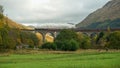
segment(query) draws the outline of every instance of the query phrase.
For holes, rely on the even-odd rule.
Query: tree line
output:
[[[98,50],[103,49],[107,49],[105,50],[112,49],[120,49],[120,44],[119,46],[120,42],[120,31],[111,32],[109,28],[107,32],[103,32],[97,33],[99,34],[94,33],[89,36],[85,34],[79,32],[77,33],[73,30],[65,29],[64,30],[63,29],[55,39],[55,42],[52,43],[48,42],[44,43],[41,48],[45,49],[56,50],[72,51],[75,51],[79,49],[100,49]]]
[[[16,29],[12,29],[8,27],[2,27],[4,28],[0,28],[0,50],[12,49],[16,49],[16,47],[20,47],[24,48],[25,46],[23,45],[29,45],[26,47],[31,48],[38,47],[39,43],[39,41],[36,35],[35,34],[35,33],[21,31],[21,30],[14,28]]]

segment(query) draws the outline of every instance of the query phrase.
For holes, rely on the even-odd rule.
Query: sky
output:
[[[0,0],[0,6],[1,4],[4,8],[4,14],[14,21],[17,21],[15,22],[20,23],[26,25],[33,25],[44,24],[48,24],[53,23],[58,24],[62,23],[61,24],[71,23],[75,24],[79,23],[86,17],[91,13],[96,10],[100,8],[106,4],[109,0]]]

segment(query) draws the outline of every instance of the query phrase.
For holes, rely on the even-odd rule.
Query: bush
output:
[[[64,42],[56,41],[55,43],[57,47],[57,50],[62,50],[64,47]]]
[[[57,50],[70,51],[77,51],[75,50],[79,49],[79,45],[78,42],[72,39],[73,40],[60,42],[59,40],[59,42],[55,42],[57,46]]]
[[[70,49],[68,50],[73,51],[77,51],[75,50],[79,49],[79,46],[78,42],[72,39],[73,40],[70,40],[69,44],[70,43],[69,47]]]
[[[44,49],[49,49],[56,50],[57,48],[56,44],[54,43],[46,42],[48,43],[44,43],[41,48]]]

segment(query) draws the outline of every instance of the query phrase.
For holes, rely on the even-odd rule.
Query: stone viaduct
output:
[[[36,28],[34,29],[21,29],[24,31],[37,32],[38,32],[42,35],[43,39],[43,42],[45,42],[45,37],[47,33],[50,33],[53,38],[56,38],[60,31],[64,29],[57,29],[53,28],[55,29],[51,28],[53,29],[47,28]],[[87,35],[90,36],[94,34],[98,34],[98,33],[103,31],[104,32],[109,31],[106,29],[81,29],[71,28],[71,29],[76,31],[77,32],[82,32],[82,33]],[[116,31],[120,31],[119,27],[118,29],[110,29],[111,32]],[[67,35],[66,34],[66,36],[67,36]]]

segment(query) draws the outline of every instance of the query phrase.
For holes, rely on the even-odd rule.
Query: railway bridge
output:
[[[45,37],[47,33],[50,33],[53,38],[56,38],[60,31],[64,29],[51,28],[36,28],[34,29],[21,29],[24,31],[37,32],[39,32],[42,36],[43,38],[43,42],[45,42]],[[107,29],[82,29],[72,28],[68,28],[71,29],[77,32],[82,32],[82,33],[87,35],[90,36],[94,34],[97,34],[101,32],[107,32],[109,30]],[[111,32],[116,31],[120,31],[120,28],[116,28],[118,29],[110,29]],[[67,35],[66,34],[66,36],[67,36]]]

